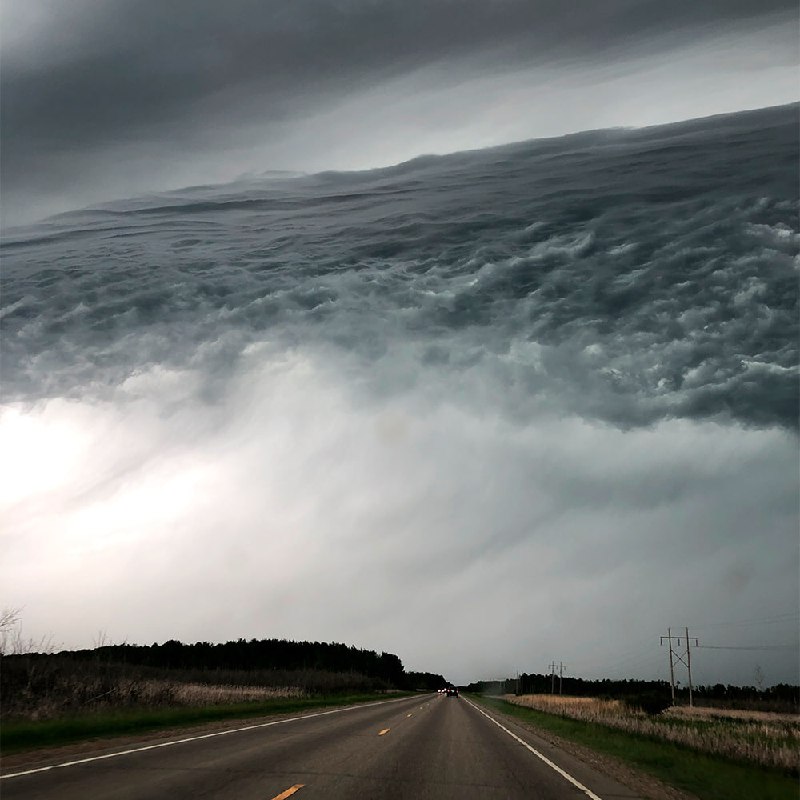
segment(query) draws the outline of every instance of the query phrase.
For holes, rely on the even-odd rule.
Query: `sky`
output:
[[[676,0],[615,0],[570,2],[514,0],[283,0],[279,2],[191,0],[160,3],[149,0],[2,0],[0,7],[3,224],[25,223],[57,212],[150,191],[231,180],[243,174],[277,170],[361,169],[396,163],[423,153],[445,153],[594,128],[649,125],[725,112],[784,104],[797,99],[797,8],[791,0]]]
[[[89,646],[99,638],[142,643],[278,636],[339,641],[398,654],[408,668],[434,671],[460,682],[545,670],[553,659],[582,677],[664,677],[667,655],[657,642],[668,626],[690,625],[706,646],[784,645],[797,636],[797,436],[791,425],[746,408],[735,421],[706,418],[703,392],[727,367],[723,362],[688,364],[683,342],[649,340],[636,319],[614,341],[580,337],[557,346],[522,339],[509,346],[467,326],[436,345],[415,340],[403,297],[424,298],[434,322],[477,287],[492,291],[521,265],[515,255],[484,263],[474,274],[389,278],[372,264],[324,279],[305,272],[268,298],[251,296],[245,269],[232,297],[187,331],[166,318],[110,341],[90,325],[72,340],[79,319],[137,319],[154,300],[141,265],[160,259],[155,238],[118,250],[100,238],[91,255],[130,269],[121,284],[134,312],[80,263],[86,254],[67,242],[61,276],[37,275],[24,291],[47,298],[24,332],[32,342],[49,330],[69,332],[35,353],[24,369],[45,388],[33,404],[10,397],[0,415],[0,437],[14,457],[0,461],[5,563],[14,565],[0,607],[21,608],[24,636],[69,647]],[[642,126],[797,101],[797,9],[794,2],[421,2],[192,2],[1,0],[2,209],[6,226],[117,198],[286,170],[364,169],[412,158],[609,126]],[[722,332],[727,355],[737,356],[772,312],[758,271],[769,257],[788,264],[797,235],[780,224],[752,224],[735,259],[673,316],[701,339],[713,324],[711,310],[720,291],[743,310]],[[782,650],[722,656],[710,649],[697,659],[697,682],[795,681],[797,662]],[[650,359],[665,382],[682,370],[687,412],[639,414],[603,377],[647,374]],[[601,246],[588,236],[563,234],[539,241],[536,223],[527,221],[513,236],[529,265],[590,255]],[[162,281],[184,304],[180,258],[227,262],[229,252],[204,250],[203,232],[176,232]],[[743,382],[785,377],[786,365],[772,352],[773,363],[752,362]],[[677,228],[675,258],[716,245]],[[315,334],[316,296],[329,291],[338,313]],[[275,337],[251,335],[259,317],[278,314]],[[636,258],[636,242],[607,243],[618,258]],[[648,285],[653,314],[675,298]],[[549,295],[558,298],[568,279],[556,269]],[[372,349],[379,354],[366,370],[361,356]],[[68,372],[70,392],[57,383]]]

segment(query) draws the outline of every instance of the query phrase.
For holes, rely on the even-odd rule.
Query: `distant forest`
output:
[[[585,680],[580,678],[564,677],[560,686],[558,676],[522,673],[518,678],[510,678],[500,681],[481,681],[470,684],[465,690],[485,694],[542,694],[561,691],[564,695],[575,696],[621,698],[636,698],[656,695],[666,697],[670,696],[670,686],[667,681],[621,680]],[[771,704],[783,706],[789,705],[800,709],[800,686],[780,684],[767,688],[718,684],[693,687],[694,698],[699,701]],[[685,699],[688,695],[688,688],[683,686],[676,690],[676,698]]]

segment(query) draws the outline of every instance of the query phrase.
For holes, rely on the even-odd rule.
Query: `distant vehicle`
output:
[[[459,695],[458,690],[456,687],[450,686],[452,687],[447,687],[446,692],[446,696],[451,697],[458,697]]]

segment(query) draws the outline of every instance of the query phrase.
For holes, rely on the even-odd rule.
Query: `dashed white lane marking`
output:
[[[195,736],[149,745],[141,746],[106,754],[84,758],[8,774],[0,775],[1,780],[48,771],[54,769],[63,768],[150,750],[167,747],[179,744],[262,728],[338,713],[390,703],[399,702],[409,698],[398,698],[365,704],[334,709],[281,720],[262,723]]]
[[[383,736],[387,734],[390,730],[389,728],[384,728],[386,729],[382,729],[378,734],[378,736]]]
[[[530,745],[472,702],[464,698],[468,704],[496,725],[502,730],[531,752],[577,788],[586,794],[592,800],[601,800],[601,798],[578,781],[572,776]]]

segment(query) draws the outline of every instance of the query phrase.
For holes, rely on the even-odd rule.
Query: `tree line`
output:
[[[634,679],[614,680],[610,679],[592,680],[565,676],[561,681],[557,675],[523,673],[517,678],[508,678],[497,681],[480,681],[468,685],[467,691],[489,694],[542,694],[560,691],[569,696],[604,697],[615,699],[636,696],[670,696],[670,686],[667,681],[639,680]],[[718,683],[713,685],[701,685],[693,688],[693,694],[696,700],[731,702],[772,702],[800,707],[800,686],[781,683],[767,688],[757,688],[753,686],[738,686]],[[688,687],[680,687],[676,692],[676,696],[681,699],[688,697]]]
[[[206,674],[211,678],[213,673],[261,673],[276,671],[287,673],[330,673],[363,676],[386,688],[435,690],[447,684],[441,675],[424,672],[406,672],[400,658],[392,653],[375,651],[339,643],[300,641],[281,639],[240,639],[222,643],[200,642],[188,644],[175,640],[149,645],[123,644],[103,645],[93,648],[38,655],[40,659],[57,658],[63,660],[122,665],[176,673]],[[3,659],[30,658],[33,653],[23,656],[7,655]]]

